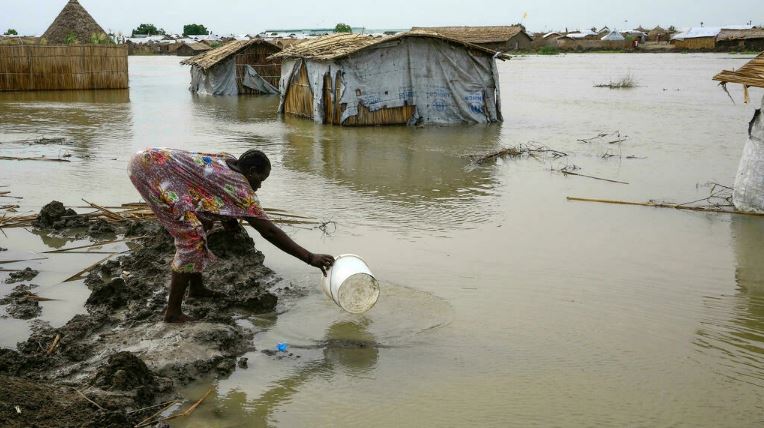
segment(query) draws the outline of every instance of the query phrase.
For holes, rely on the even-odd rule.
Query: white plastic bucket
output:
[[[364,260],[356,255],[346,254],[337,256],[333,265],[327,272],[326,276],[322,278],[321,285],[325,294],[344,310],[351,313],[364,313],[374,306],[379,296],[379,285]]]

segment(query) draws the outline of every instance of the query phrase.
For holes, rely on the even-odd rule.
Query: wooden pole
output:
[[[718,208],[697,207],[648,201],[650,202],[639,202],[603,199],[583,198],[567,196],[566,200],[571,201],[586,202],[623,205],[641,206],[659,208],[668,208],[680,210],[687,210],[692,211],[730,214],[754,216],[764,216],[764,213],[737,211],[739,210],[729,210]]]

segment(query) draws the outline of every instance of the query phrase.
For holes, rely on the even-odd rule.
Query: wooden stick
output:
[[[103,212],[106,216],[116,220],[124,220],[124,218],[118,214],[115,213],[101,206],[92,203],[86,200],[82,199],[82,201]]]
[[[77,389],[75,387],[75,391],[86,400],[97,407],[101,410],[104,410],[104,408],[92,400],[90,399],[83,393]]]
[[[153,423],[158,422],[158,420],[154,420],[156,417],[171,407],[176,404],[176,401],[172,401],[166,406],[161,409],[157,412],[138,423],[135,427],[135,428],[139,428]]]
[[[81,276],[93,269],[110,258],[115,254],[111,254],[104,258],[87,267],[74,275],[68,278],[63,281],[64,283],[67,282],[73,281],[81,278]]]
[[[141,237],[136,237],[112,240],[96,243],[78,246],[69,248],[53,250],[42,252],[45,253],[62,253],[67,252],[72,250],[76,250],[101,246],[110,244],[115,243],[130,241],[144,238],[143,236]]]
[[[166,421],[180,417],[190,415],[210,394],[213,391],[214,387],[210,387],[208,391],[197,401],[184,411],[178,414],[166,418],[162,421]]]
[[[20,262],[31,261],[41,260],[45,260],[48,258],[46,257],[43,257],[39,258],[28,259],[10,260],[0,260],[0,264],[7,264]]]
[[[621,184],[630,184],[627,182],[614,180],[586,175],[568,171],[560,170],[559,171],[564,175],[571,175],[583,177],[609,182]]]
[[[49,355],[53,353],[57,347],[60,341],[60,335],[56,335],[53,341],[46,351],[46,355]]]
[[[20,157],[4,156],[0,156],[0,160],[15,160],[20,161],[27,160],[40,161],[63,162],[69,162],[71,161],[67,159],[51,158],[39,157],[35,158],[29,157]]]
[[[177,402],[177,400],[170,400],[165,402],[150,406],[126,412],[128,414],[138,413],[143,411],[146,410],[162,406],[165,406],[169,404],[173,404]]]
[[[670,208],[680,210],[688,210],[702,212],[706,212],[730,214],[757,216],[764,216],[764,213],[748,212],[733,210],[728,210],[712,208],[694,207],[674,204],[670,204],[655,202],[638,202],[614,200],[585,198],[572,197],[568,196],[567,200],[572,201],[587,202],[611,204],[627,205],[660,208]]]

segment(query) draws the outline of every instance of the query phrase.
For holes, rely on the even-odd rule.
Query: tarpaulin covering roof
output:
[[[732,26],[716,27],[693,27],[683,32],[677,34],[672,37],[672,40],[681,40],[694,38],[717,37],[722,30],[748,30],[752,28],[752,26],[730,25]]]
[[[262,39],[253,39],[251,40],[233,41],[211,50],[205,52],[182,61],[181,64],[186,65],[194,65],[206,70],[215,65],[248,47],[255,44],[263,44],[271,46],[276,50],[281,50],[281,48],[272,42]]]
[[[762,53],[737,70],[733,71],[723,71],[716,75],[713,79],[724,83],[737,83],[749,86],[764,88],[764,53]]]
[[[286,48],[269,58],[308,58],[319,61],[332,60],[345,57],[370,47],[375,46],[405,38],[416,37],[439,39],[493,56],[504,59],[509,57],[493,50],[429,31],[414,30],[396,35],[384,37],[377,37],[361,34],[343,33],[335,34],[308,40]]]
[[[411,31],[425,31],[434,32],[449,37],[467,42],[476,44],[483,43],[490,43],[505,42],[515,36],[524,32],[524,27],[516,25],[514,26],[459,26],[437,27],[413,27]]]

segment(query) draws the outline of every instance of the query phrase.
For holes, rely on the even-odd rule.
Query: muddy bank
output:
[[[208,246],[219,259],[204,272],[205,285],[221,295],[212,299],[186,301],[183,310],[197,321],[184,324],[167,324],[162,321],[170,277],[169,264],[174,254],[173,239],[154,221],[105,223],[112,232],[130,238],[131,253],[104,261],[88,273],[85,282],[91,293],[86,302],[87,314],[76,315],[59,329],[39,321],[32,322],[32,335],[13,350],[0,348],[0,375],[13,377],[13,381],[22,390],[0,396],[0,425],[22,426],[37,401],[58,397],[64,401],[56,402],[57,409],[65,409],[80,399],[61,393],[60,388],[80,389],[92,402],[86,412],[64,412],[64,418],[45,421],[45,413],[38,413],[37,426],[63,426],[108,417],[111,422],[103,426],[129,426],[153,413],[135,410],[175,397],[175,387],[206,376],[227,376],[235,369],[237,358],[253,349],[254,332],[237,321],[253,314],[273,311],[278,301],[277,276],[263,264],[264,257],[243,229],[232,231],[216,228],[209,232]],[[88,232],[94,225],[86,216],[77,214],[57,202],[45,206],[35,224],[38,228],[64,235],[73,234],[99,236],[104,227]],[[8,297],[7,310],[21,306],[25,316],[39,316],[39,304],[30,297],[32,285],[22,283]],[[26,400],[24,394],[33,395],[36,399]],[[18,404],[21,414],[14,409]]]

